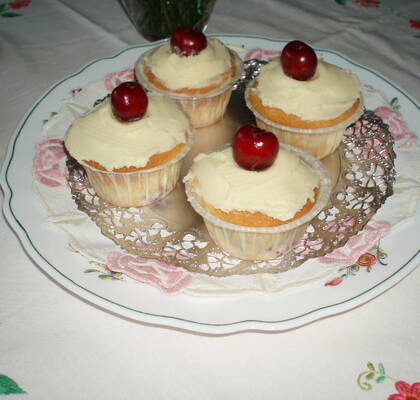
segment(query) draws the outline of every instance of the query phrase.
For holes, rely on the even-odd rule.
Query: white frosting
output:
[[[184,57],[172,52],[170,46],[169,42],[160,46],[147,57],[146,63],[154,75],[169,89],[174,90],[185,88],[199,88],[209,86],[214,83],[214,79],[230,69],[231,65],[229,50],[219,40],[215,39],[207,38],[207,47],[198,54],[192,56]]]
[[[80,118],[75,120],[69,129],[65,139],[65,145],[70,154],[79,161],[96,161],[110,171],[114,169],[131,166],[140,168],[145,166],[152,155],[170,150],[180,143],[186,143],[185,133],[189,131],[189,123],[186,116],[175,102],[160,95],[148,93],[148,107],[145,115],[141,120],[130,122],[119,122],[112,113],[110,98],[107,99],[95,107],[89,112]]]
[[[358,78],[349,71],[342,69],[318,59],[318,65],[314,76],[306,81],[295,80],[285,75],[278,57],[263,66],[257,79],[258,83],[257,92],[265,106],[281,109],[286,113],[295,115],[304,120],[312,121],[334,119],[351,107],[360,96],[361,88]]]
[[[190,170],[183,182],[191,181],[193,185],[193,190],[209,204],[226,212],[236,210],[240,211],[261,212],[269,216],[282,220],[287,220],[293,217],[306,203],[308,199],[314,200],[314,188],[318,186],[319,180],[319,175],[307,165],[303,163],[295,153],[280,149],[274,164],[267,169],[259,172],[245,170],[237,165],[232,154],[232,148],[229,147],[219,152],[214,152],[207,154],[201,154],[196,157]]]

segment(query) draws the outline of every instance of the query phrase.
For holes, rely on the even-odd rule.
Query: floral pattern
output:
[[[420,400],[420,382],[417,382],[410,385],[409,383],[402,381],[397,381],[395,384],[395,389],[396,389],[398,393],[392,394],[388,397],[388,400]]]
[[[279,56],[281,53],[280,51],[275,51],[267,50],[260,48],[255,48],[248,50],[244,56],[244,61],[246,61],[252,59],[256,59],[264,61],[268,61],[274,58]]]
[[[366,226],[364,229],[354,236],[349,239],[345,246],[335,250],[329,254],[318,258],[321,263],[328,264],[337,264],[344,267],[355,264],[359,258],[361,254],[367,253],[379,240],[390,232],[390,223],[386,221],[374,221]]]
[[[110,73],[106,75],[104,82],[105,87],[108,91],[112,91],[112,90],[123,82],[127,81],[131,81],[135,79],[134,69],[134,65],[130,67],[125,69],[119,72]]]
[[[394,140],[398,143],[398,148],[403,149],[409,148],[413,145],[417,138],[417,137],[408,127],[401,114],[398,110],[398,108],[392,108],[384,106],[380,106],[374,110],[375,114],[379,116],[383,121],[385,123],[389,126],[389,130],[393,136]]]
[[[107,256],[106,268],[114,272],[119,272],[136,280],[154,286],[166,294],[173,294],[178,292],[192,282],[193,278],[191,274],[182,268],[177,267],[160,261],[147,259],[121,252],[110,252]]]
[[[384,266],[388,265],[384,262],[388,255],[382,251],[379,246],[372,247],[368,252],[364,253],[358,257],[357,261],[352,265],[348,266],[343,270],[344,272],[339,276],[335,277],[324,284],[326,286],[336,286],[341,283],[344,279],[354,275],[359,272],[361,268],[366,270],[367,272],[371,271],[373,266],[379,263],[379,264]]]
[[[32,0],[18,0],[7,3],[12,10],[15,10],[28,7],[30,5],[31,1]]]
[[[64,148],[64,144],[63,140],[55,139],[50,139],[36,145],[36,148],[32,171],[34,178],[40,183],[51,188],[61,187],[67,185],[67,181],[66,179],[68,172],[64,162],[67,156]]]
[[[0,3],[0,17],[10,18],[20,16],[23,15],[14,11],[17,10],[28,7],[30,5],[31,1],[32,0],[18,0],[7,3]]]
[[[387,398],[387,400],[420,400],[420,382],[416,382],[411,384],[401,380],[397,380],[386,373],[384,365],[380,362],[376,368],[373,363],[369,362],[367,364],[367,369],[359,374],[357,378],[357,383],[359,388],[365,391],[370,391],[373,387],[372,383],[374,382],[380,384],[387,380],[387,379],[395,382],[394,386],[398,393],[391,394]]]
[[[368,8],[379,8],[381,2],[378,0],[355,0],[355,3],[363,7]]]
[[[420,20],[409,20],[408,22],[410,26],[410,28],[415,29],[420,29]]]

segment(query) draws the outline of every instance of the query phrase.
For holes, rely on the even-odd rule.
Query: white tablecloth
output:
[[[0,397],[7,392],[6,386],[18,393],[14,398],[41,399],[301,399],[333,398],[338,399],[385,399],[393,393],[415,392],[410,399],[420,397],[420,364],[420,317],[419,304],[420,270],[415,270],[397,285],[366,304],[347,312],[289,331],[277,333],[248,332],[215,337],[137,323],[101,310],[73,295],[50,279],[30,260],[13,232],[1,216],[0,238]],[[418,0],[391,1],[379,0],[283,0],[218,0],[207,29],[208,33],[238,33],[262,35],[278,39],[301,39],[317,47],[335,50],[381,73],[416,98],[420,99],[420,9]],[[23,115],[47,88],[60,79],[74,72],[93,59],[112,55],[128,46],[147,43],[135,30],[116,0],[87,1],[79,0],[34,0],[21,3],[22,7],[15,11],[21,15],[10,18],[0,16],[1,102],[0,113],[0,162],[4,160],[8,142]],[[361,373],[363,380],[372,367],[376,371],[371,382],[371,390],[363,390],[356,380]],[[20,2],[3,3],[12,11]],[[411,127],[419,135],[418,126]]]

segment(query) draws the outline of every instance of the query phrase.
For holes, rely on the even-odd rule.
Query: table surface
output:
[[[354,399],[395,399],[420,398],[420,318],[419,305],[420,270],[416,269],[394,287],[367,303],[350,311],[290,331],[269,333],[247,332],[222,336],[212,336],[153,326],[131,321],[101,310],[74,296],[43,273],[31,260],[2,215],[0,227],[0,396],[10,391],[17,393],[16,398],[41,399],[127,399],[142,398],[165,399],[219,399],[235,398],[292,399],[327,398]],[[418,0],[391,1],[381,0],[259,0],[218,0],[206,32],[261,35],[278,39],[301,39],[319,48],[335,50],[387,77],[416,99],[420,99],[420,9]],[[77,0],[0,1],[6,11],[21,14],[13,17],[0,14],[1,101],[0,114],[0,163],[5,159],[7,145],[24,113],[53,83],[78,70],[91,60],[112,55],[129,46],[147,43],[136,31],[116,0],[89,1]],[[363,386],[362,382],[370,382],[370,387]],[[419,135],[418,127],[410,127]],[[390,396],[400,392],[400,397]]]

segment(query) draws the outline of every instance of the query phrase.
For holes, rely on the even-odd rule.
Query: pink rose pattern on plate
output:
[[[244,57],[245,62],[246,61],[252,59],[256,59],[264,61],[268,61],[276,57],[280,56],[281,52],[279,51],[272,51],[259,48],[254,48],[247,51],[247,52]]]
[[[107,74],[105,78],[104,84],[106,89],[111,92],[113,89],[122,83],[126,81],[131,81],[135,80],[134,70],[134,66],[125,69],[121,71]]]
[[[67,182],[66,178],[68,173],[65,163],[67,156],[64,147],[64,141],[57,139],[51,139],[37,144],[32,170],[34,178],[40,183],[51,188],[66,186]]]
[[[411,147],[414,143],[416,141],[417,137],[408,127],[406,123],[403,119],[401,113],[389,107],[382,106],[375,109],[374,112],[377,115],[389,126],[389,130],[393,136],[394,140],[398,143],[398,149],[405,149]]]
[[[181,268],[155,260],[152,266],[151,260],[132,255],[122,252],[110,252],[107,256],[107,262],[106,266],[110,271],[119,272],[141,282],[154,286],[166,294],[173,294],[178,292],[192,282],[193,278],[189,272]]]
[[[390,230],[390,223],[386,221],[374,221],[366,226],[361,232],[349,239],[345,246],[335,250],[329,254],[318,258],[321,263],[328,264],[337,264],[344,267],[354,264],[359,259],[360,255],[365,253],[377,243],[380,239],[388,234]]]

